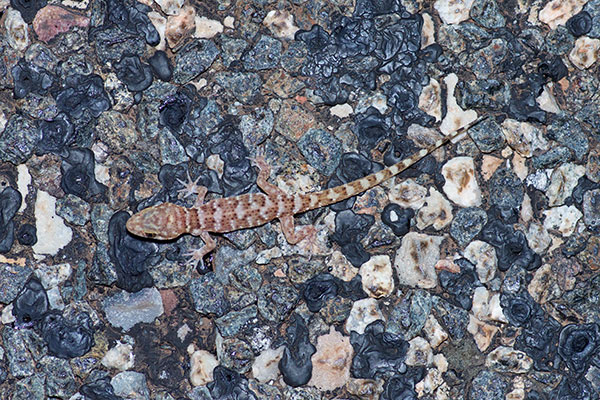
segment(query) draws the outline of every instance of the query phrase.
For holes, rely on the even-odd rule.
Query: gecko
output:
[[[181,206],[168,202],[146,208],[131,216],[126,223],[126,229],[134,235],[144,238],[158,240],[172,240],[184,234],[198,236],[204,241],[204,246],[186,253],[192,260],[199,261],[216,247],[216,242],[210,233],[224,233],[246,228],[257,227],[279,218],[282,231],[287,241],[293,245],[308,237],[314,237],[316,230],[311,224],[296,228],[294,222],[294,215],[333,204],[360,194],[386,181],[402,172],[435,150],[454,140],[461,140],[461,135],[484,118],[480,117],[454,132],[438,140],[434,144],[415,153],[409,157],[376,172],[342,185],[316,192],[289,194],[269,182],[270,168],[262,156],[250,160],[258,168],[257,185],[264,193],[251,193],[238,195],[233,197],[219,198],[204,202],[207,188],[197,184],[199,177],[194,182],[188,177],[187,183],[180,180],[184,187],[181,191],[188,195],[196,195],[195,204],[190,208]]]

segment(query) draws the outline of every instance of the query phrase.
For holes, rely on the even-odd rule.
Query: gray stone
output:
[[[145,375],[141,373],[132,371],[125,371],[116,375],[111,379],[111,383],[117,396],[121,396],[125,398],[134,398],[138,400],[147,400],[150,398]]]
[[[220,53],[220,51],[212,41],[208,40],[199,39],[190,42],[178,51],[175,61],[175,66],[173,74],[173,82],[180,84],[184,84],[192,80],[205,71],[211,66],[213,62]]]
[[[278,66],[281,56],[283,46],[281,42],[269,36],[263,35],[249,52],[243,57],[242,62],[247,70],[264,70],[274,68]]]
[[[469,243],[476,237],[487,222],[487,215],[485,211],[476,207],[471,207],[460,209],[452,221],[450,229],[450,234],[458,243],[462,247],[466,246]]]
[[[246,327],[254,320],[256,321],[258,310],[256,305],[251,305],[239,311],[231,311],[225,315],[215,320],[215,323],[220,333],[224,337],[228,337],[236,335]]]
[[[337,167],[341,158],[342,148],[340,140],[328,132],[320,129],[310,129],[298,142],[298,148],[309,164],[322,174],[328,176],[332,174]]]
[[[223,285],[216,276],[214,272],[210,272],[190,282],[190,292],[195,305],[195,310],[204,315],[214,314],[218,317],[225,315],[230,310],[230,305],[225,293],[225,289]]]
[[[0,263],[0,303],[8,304],[15,299],[33,271],[27,264],[22,266],[15,263]]]
[[[483,370],[473,379],[469,393],[469,398],[474,399],[499,400],[504,400],[509,386],[505,379],[498,373],[487,370]]]
[[[17,165],[22,163],[29,159],[32,155],[38,139],[38,131],[35,122],[22,114],[17,113],[10,116],[4,130],[0,135],[0,161],[7,162]]]
[[[481,152],[488,153],[501,149],[505,143],[505,139],[500,126],[493,118],[488,118],[473,126],[469,131],[469,135],[475,142],[478,148]]]
[[[46,380],[47,396],[56,397],[63,399],[68,399],[76,393],[79,386],[76,381],[68,360],[49,356],[47,356],[42,359],[40,363],[46,375]]]
[[[583,198],[583,207],[584,221],[589,229],[597,230],[600,226],[600,189],[586,191]]]
[[[261,77],[257,73],[251,72],[247,73],[237,72],[220,72],[215,75],[215,81],[232,95],[237,100],[245,104],[253,104],[257,102],[263,83]]]

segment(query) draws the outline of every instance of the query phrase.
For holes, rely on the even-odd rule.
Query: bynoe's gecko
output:
[[[188,194],[197,194],[195,205],[189,208],[170,203],[164,203],[146,208],[130,217],[126,224],[127,230],[133,234],[141,237],[158,240],[170,240],[187,233],[201,237],[205,245],[188,253],[194,260],[199,260],[216,247],[216,243],[209,233],[224,233],[246,228],[256,227],[278,218],[286,240],[291,244],[296,244],[306,237],[315,235],[316,231],[313,226],[308,225],[295,229],[294,215],[310,210],[330,205],[362,193],[397,175],[427,155],[458,137],[482,119],[478,118],[455,132],[435,142],[432,146],[421,150],[409,157],[379,171],[345,184],[317,192],[290,195],[267,181],[270,173],[270,168],[262,157],[252,160],[259,169],[257,185],[265,193],[251,193],[225,198],[219,198],[203,203],[207,189],[190,180],[182,190]]]

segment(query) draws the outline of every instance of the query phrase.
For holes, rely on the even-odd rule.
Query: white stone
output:
[[[29,192],[29,186],[32,182],[32,178],[26,165],[27,164],[21,164],[17,166],[17,174],[18,172],[17,181],[17,186],[18,190],[22,196],[21,204],[18,212],[23,212],[26,208],[27,204],[26,201],[26,197]],[[0,131],[1,133],[4,127],[0,126]]]
[[[38,190],[34,210],[36,222],[37,237],[38,239],[36,243],[32,248],[35,253],[42,254],[54,255],[71,241],[72,237],[72,230],[64,222],[63,218],[57,215],[55,210],[56,198],[41,190]]]
[[[547,210],[543,211],[545,217],[544,224],[544,228],[560,232],[561,235],[567,237],[571,235],[574,231],[577,223],[583,215],[574,205],[568,206],[563,205],[558,207],[553,207]]]
[[[198,350],[192,352],[190,356],[190,381],[193,386],[198,386],[205,385],[213,380],[213,371],[215,367],[219,365],[219,362],[213,354],[205,350]]]
[[[526,238],[527,238],[529,247],[535,252],[539,254],[544,254],[548,247],[550,246],[552,239],[546,228],[542,225],[536,222],[530,223],[528,231],[526,233]]]
[[[131,293],[124,291],[118,292],[111,296],[107,297],[103,300],[102,305],[108,321],[112,326],[121,328],[126,332],[139,322],[150,323],[163,314],[164,310],[161,296],[159,291],[155,287],[143,289],[135,293]]]
[[[552,91],[555,83],[551,82],[545,85],[544,84],[544,89],[540,95],[536,98],[536,102],[541,109],[547,112],[557,114],[561,112],[561,110],[555,97],[554,96]]]
[[[450,224],[453,217],[451,204],[442,194],[432,187],[430,190],[430,194],[425,200],[424,206],[417,211],[416,220],[418,229],[422,230],[432,225],[435,230],[442,229]]]
[[[376,299],[370,298],[355,301],[354,303],[345,325],[346,332],[354,331],[360,334],[364,334],[364,329],[371,323],[377,320],[384,320],[384,317],[380,310]]]
[[[504,373],[521,374],[529,372],[533,364],[533,360],[524,352],[516,350],[511,347],[499,346],[487,355],[485,365],[489,368],[498,372]]]
[[[475,264],[475,268],[480,281],[486,283],[493,279],[496,273],[497,265],[497,256],[494,247],[487,243],[479,240],[474,240],[465,248],[464,257],[472,263]]]
[[[5,325],[10,324],[16,321],[16,317],[12,314],[13,306],[14,305],[10,304],[8,305],[2,309],[1,322]]]
[[[418,106],[421,110],[430,115],[436,119],[436,121],[440,121],[442,116],[442,96],[441,87],[438,81],[432,78],[431,77],[429,84],[423,88],[419,97],[419,102]]]
[[[280,248],[278,247],[274,247],[272,248],[266,249],[260,252],[259,253],[255,261],[257,264],[264,265],[268,264],[273,259],[281,257],[282,253]]]
[[[71,264],[66,263],[61,264],[51,265],[40,265],[34,272],[37,278],[38,278],[45,289],[48,289],[56,287],[67,280],[71,276],[72,270]]]
[[[447,89],[447,96],[446,101],[447,113],[440,126],[440,130],[443,134],[448,135],[471,123],[477,119],[477,113],[473,110],[469,110],[465,111],[460,108],[454,95],[455,88],[458,81],[457,74],[452,73],[447,76],[444,79]]]
[[[434,22],[432,16],[428,13],[422,13],[423,22],[421,34],[421,49],[425,48],[432,44],[436,43],[435,38],[435,27]]]
[[[409,207],[417,210],[422,207],[425,202],[425,198],[427,195],[427,188],[418,184],[412,179],[408,179],[400,182],[399,184],[393,185],[389,193],[388,197],[390,201],[396,203],[405,208]]]
[[[444,383],[444,380],[441,371],[435,368],[428,368],[427,373],[424,378],[415,385],[415,389],[418,398],[423,398],[426,394],[433,393],[440,386]]]
[[[377,109],[382,115],[386,113],[388,109],[387,100],[386,96],[380,92],[374,92],[368,95],[361,96],[356,106],[355,113],[365,113],[369,107],[373,107]]]
[[[468,19],[469,19],[469,13],[473,4],[474,0],[438,0],[434,3],[434,7],[445,24],[457,24]]]
[[[495,326],[481,321],[476,318],[471,314],[469,316],[470,319],[467,327],[467,331],[472,334],[475,342],[477,346],[480,351],[485,351],[489,346],[495,334],[498,332],[499,328]]]
[[[195,32],[193,36],[196,38],[207,39],[213,38],[218,34],[223,32],[224,26],[218,21],[209,19],[203,16],[195,16]]]
[[[159,45],[155,46],[156,50],[165,50],[166,46],[165,31],[166,31],[167,19],[159,13],[155,11],[152,11],[147,14],[150,20],[159,34],[160,38]]]
[[[28,32],[28,26],[22,18],[20,12],[11,8],[6,11],[6,16],[4,22],[4,26],[6,30],[6,36],[8,44],[14,49],[19,51],[26,49],[30,42]]]
[[[168,16],[165,32],[165,36],[168,46],[172,49],[176,50],[183,44],[185,40],[191,33],[195,31],[195,20],[196,16],[195,9],[190,6],[185,6],[175,15]]]
[[[439,347],[443,342],[447,340],[448,334],[439,323],[435,317],[430,314],[427,319],[424,326],[423,331],[428,339],[432,347],[435,348]]]
[[[509,146],[526,158],[530,158],[535,150],[544,150],[548,149],[548,143],[544,138],[541,131],[533,125],[527,122],[522,122],[511,119],[506,119],[501,125],[502,132],[504,135]]]
[[[344,336],[331,325],[330,332],[317,338],[316,351],[311,358],[313,369],[312,377],[307,385],[315,387],[322,391],[331,391],[343,386],[347,383],[350,378],[350,369],[354,352],[348,336]]]
[[[535,302],[542,304],[546,303],[548,301],[562,297],[563,292],[558,284],[556,273],[552,272],[552,268],[550,264],[545,264],[536,270],[532,279],[527,288],[528,292],[532,297]]]
[[[330,108],[330,114],[337,117],[342,119],[347,117],[351,115],[353,113],[353,109],[351,105],[347,103],[343,104],[339,104],[334,106]]]
[[[435,265],[440,258],[440,246],[444,238],[440,236],[431,236],[414,232],[410,232],[403,237],[400,249],[396,252],[396,256],[394,264],[400,284],[409,286],[429,289],[437,286],[437,275],[435,269]]]
[[[133,352],[133,346],[130,344],[118,342],[115,346],[107,351],[101,361],[102,365],[108,368],[112,368],[117,369],[123,371],[133,368],[134,364],[135,356]]]
[[[372,257],[360,267],[360,273],[362,280],[362,286],[364,291],[372,298],[379,298],[389,296],[394,291],[393,272],[391,262],[389,256],[385,255],[377,255]]]
[[[555,29],[559,25],[564,25],[568,20],[570,18],[581,11],[588,0],[552,0],[545,5],[543,9],[539,11],[538,17],[540,21],[548,25],[551,29]]]
[[[433,361],[433,352],[430,345],[428,341],[421,337],[417,336],[409,341],[409,348],[406,355],[405,364],[412,366],[430,366]]]
[[[433,358],[433,365],[443,373],[447,372],[449,364],[445,356],[441,353],[437,354],[435,354]]]
[[[224,19],[223,23],[226,28],[232,29],[234,28],[235,18],[231,16],[226,16]]]
[[[481,191],[476,179],[473,158],[469,157],[455,157],[444,164],[442,168],[442,174],[446,181],[443,187],[443,191],[450,200],[462,207],[475,207],[481,205],[482,197]]]
[[[546,191],[546,195],[548,198],[548,206],[554,206],[563,205],[566,198],[570,197],[574,188],[576,187],[580,178],[585,175],[586,170],[585,166],[572,163],[565,163],[554,169],[551,176],[550,184]]]
[[[276,349],[269,348],[260,353],[255,359],[252,366],[252,375],[258,382],[265,383],[276,380],[279,374],[278,364],[283,355],[285,346],[281,346]]]
[[[160,7],[163,12],[168,15],[177,15],[180,11],[183,6],[184,2],[184,0],[154,0]]]
[[[46,292],[48,299],[49,307],[54,310],[60,310],[64,309],[65,306],[64,301],[60,292],[60,288],[56,286],[46,290]]]
[[[288,11],[284,10],[270,10],[267,15],[263,21],[263,25],[267,27],[273,32],[276,37],[283,39],[294,40],[295,34],[299,29],[294,23],[294,17]]]
[[[507,323],[508,321],[504,315],[502,308],[500,305],[500,293],[492,293],[482,286],[480,286],[475,289],[473,296],[473,302],[471,311],[476,318],[481,321],[487,321]]]
[[[351,280],[359,273],[359,269],[350,264],[345,256],[339,251],[335,250],[328,258],[326,263],[331,269],[330,273],[334,276],[347,282]]]

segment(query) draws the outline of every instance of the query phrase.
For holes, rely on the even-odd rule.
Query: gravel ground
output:
[[[577,400],[598,399],[600,391],[600,117],[599,98],[600,0],[526,0],[516,1],[314,0],[187,2],[183,0],[0,0],[0,399],[193,399],[404,399]],[[150,241],[131,235],[124,226],[132,213],[166,201],[191,208],[195,199],[181,191],[189,178],[208,188],[208,200],[260,191],[250,158],[263,155],[271,167],[270,181],[288,193],[310,192],[341,185],[389,166],[469,124],[465,137],[433,152],[396,177],[359,196],[296,216],[297,224],[317,227],[315,243],[288,244],[278,222],[215,236],[217,248],[197,263],[185,254],[203,244],[201,239],[187,235],[171,241]]]

